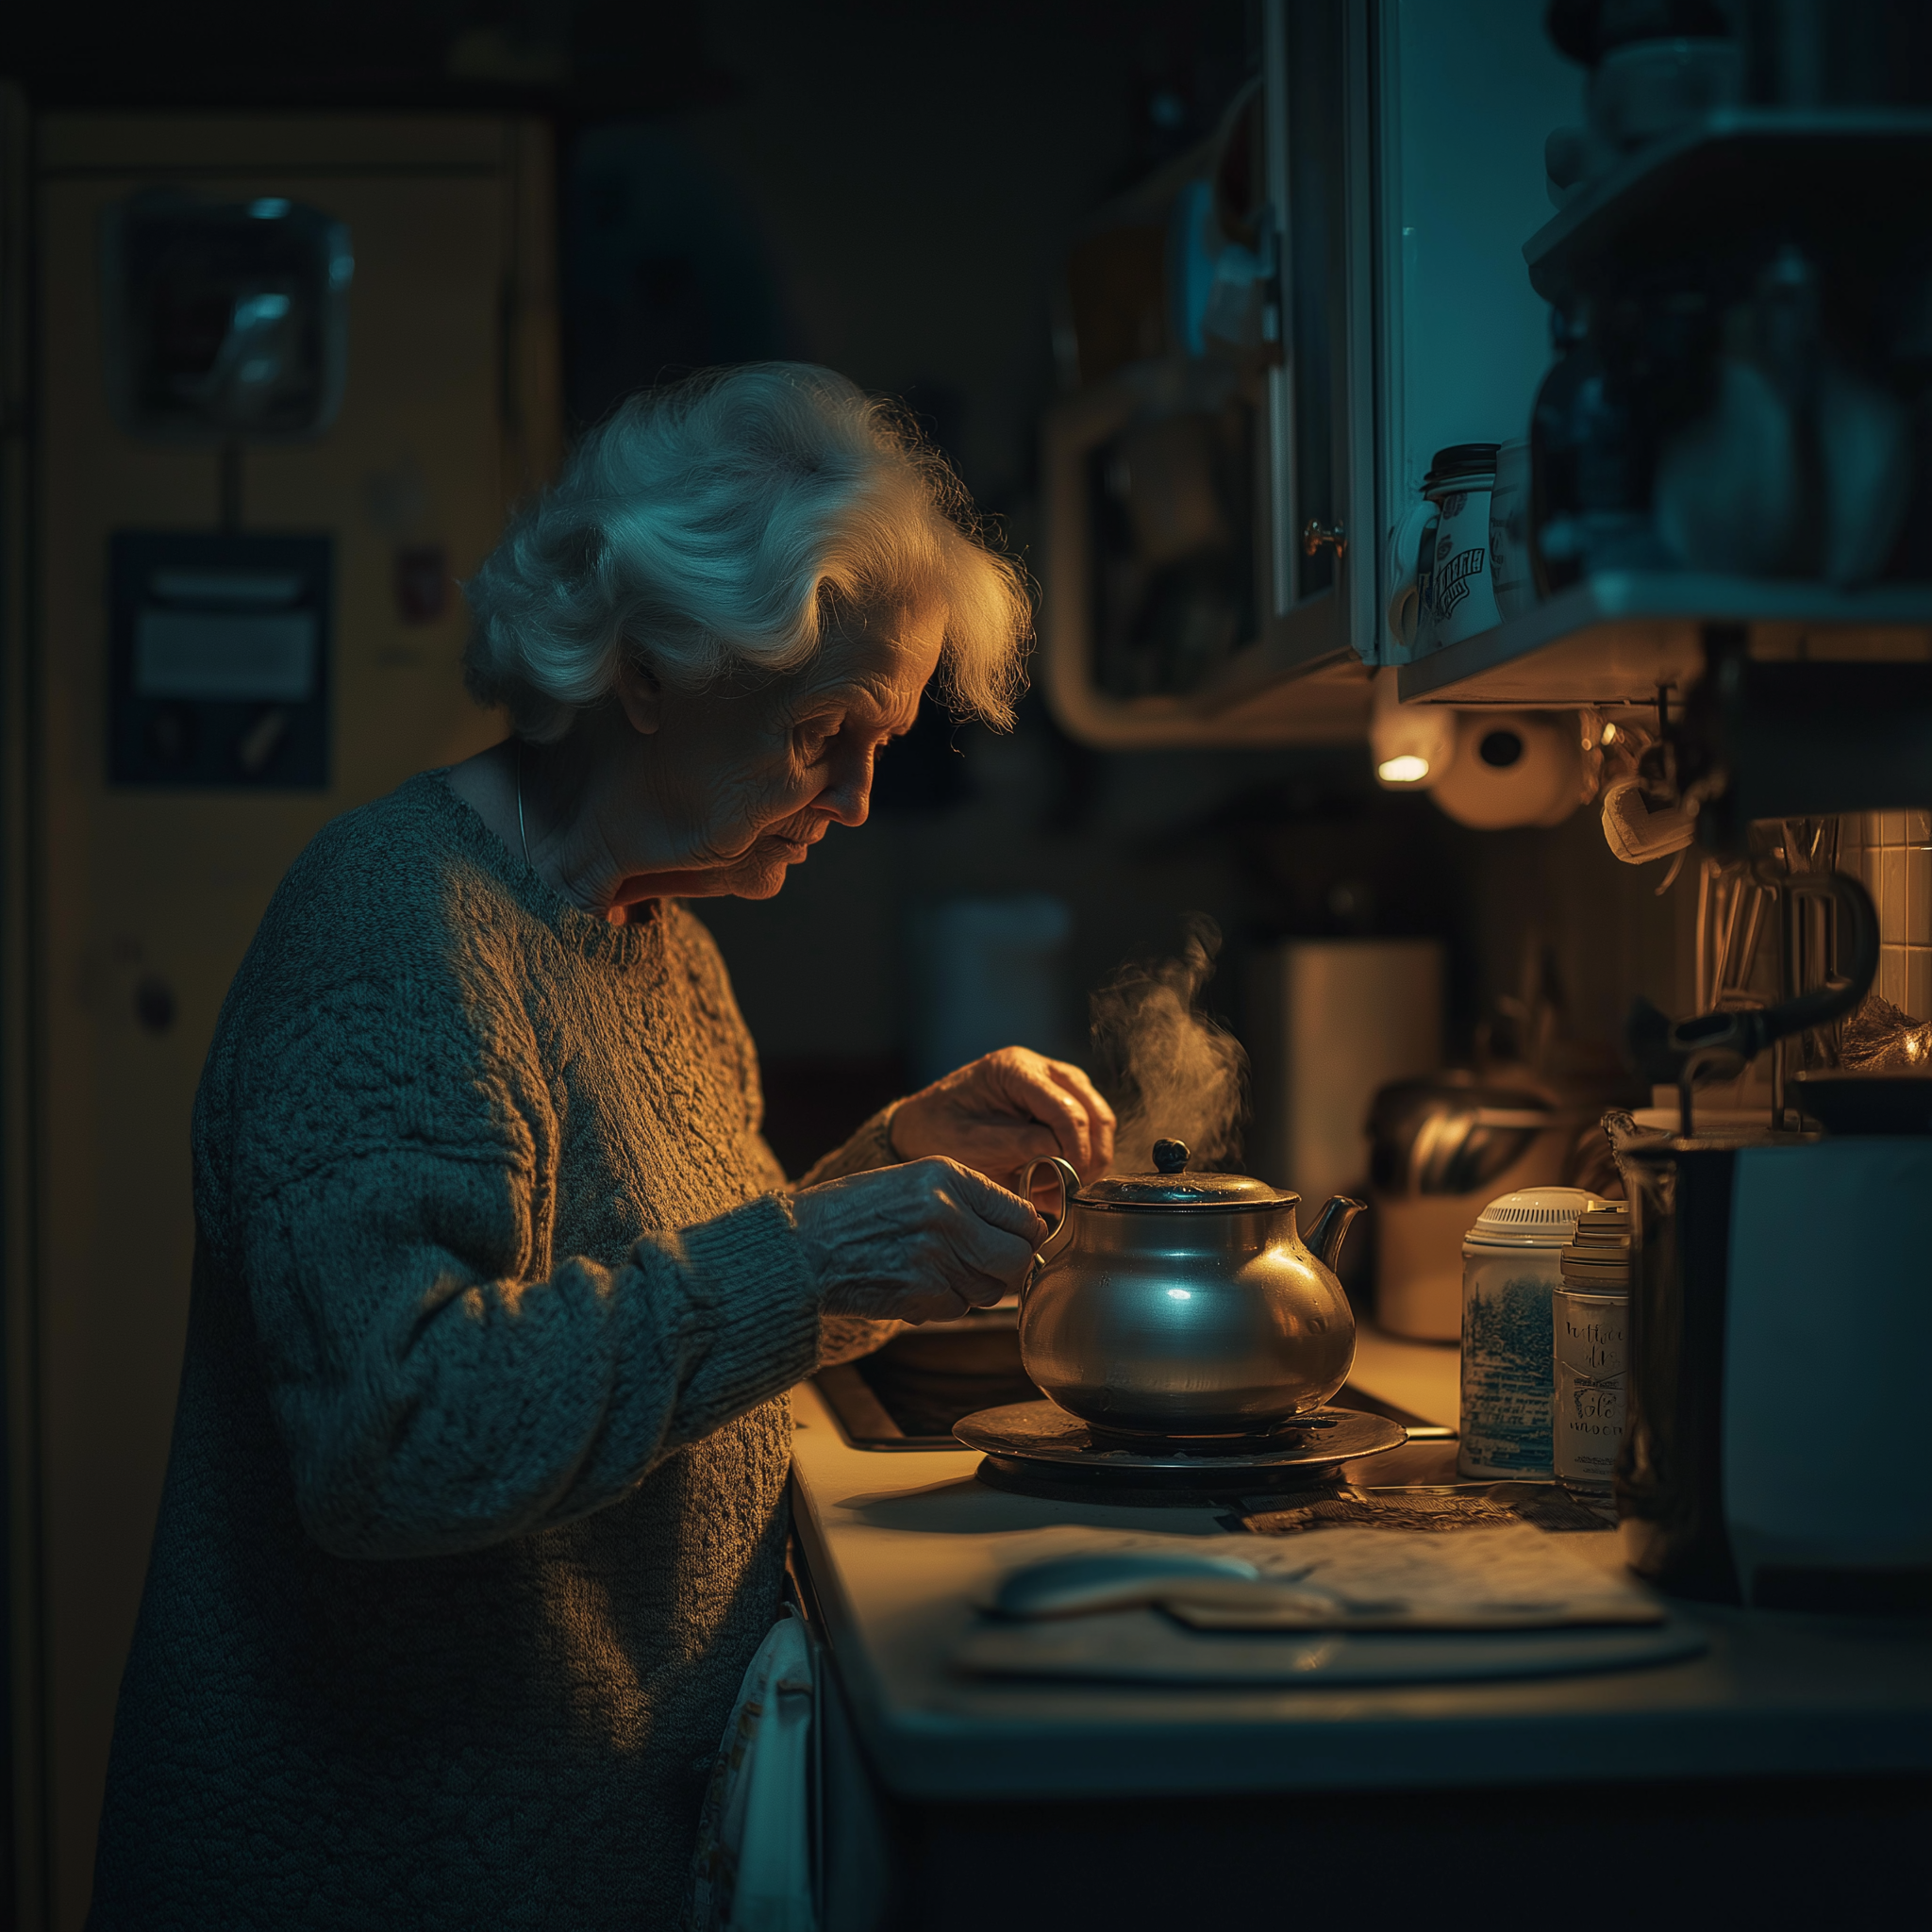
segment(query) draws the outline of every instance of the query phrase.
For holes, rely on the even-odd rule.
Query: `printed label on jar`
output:
[[[1459,1472],[1466,1475],[1544,1477],[1552,1475],[1552,1297],[1559,1258],[1558,1250],[1533,1257],[1516,1255],[1473,1257],[1465,1264]]]
[[[1625,1410],[1625,1334],[1628,1304],[1625,1298],[1561,1291],[1553,1299],[1555,1388],[1554,1443],[1555,1472],[1559,1479],[1608,1491],[1624,1429]]]

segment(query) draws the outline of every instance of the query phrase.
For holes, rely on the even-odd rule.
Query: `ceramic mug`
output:
[[[1478,469],[1473,461],[1452,466],[1442,460],[1453,453],[1443,452],[1424,484],[1424,495],[1437,507],[1438,520],[1431,554],[1424,558],[1419,582],[1430,642],[1440,648],[1493,627],[1500,622],[1491,565],[1491,505],[1495,477],[1495,445],[1463,445],[1463,449],[1486,452],[1486,464]]]
[[[1391,591],[1386,615],[1391,637],[1397,644],[1411,650],[1424,641],[1422,625],[1424,601],[1423,585],[1424,558],[1432,557],[1438,516],[1435,505],[1424,497],[1411,504],[1390,537],[1388,574]]]

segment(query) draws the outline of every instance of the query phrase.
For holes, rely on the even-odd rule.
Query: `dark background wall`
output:
[[[705,50],[729,92],[672,113],[586,126],[567,167],[570,394],[580,421],[662,371],[768,353],[805,356],[909,403],[1023,558],[1036,554],[1036,430],[1055,390],[1051,299],[1066,238],[1094,207],[1208,130],[1254,63],[1258,20],[1237,0],[1194,5],[791,8],[745,0],[708,13]],[[1454,1043],[1467,1052],[1474,1029],[1551,945],[1577,1033],[1606,1047],[1635,984],[1669,999],[1671,916],[1609,857],[1589,811],[1555,833],[1474,834],[1451,824],[1425,800],[1380,792],[1362,751],[1091,753],[1066,740],[1034,698],[1010,739],[931,718],[883,764],[874,822],[858,835],[836,831],[773,903],[707,902],[764,1057],[774,1141],[797,1163],[900,1087],[921,995],[907,933],[924,904],[951,897],[1041,891],[1074,909],[1059,1038],[1078,1048],[1086,992],[1129,952],[1174,947],[1188,911],[1214,916],[1230,947],[1210,995],[1241,1029],[1246,955],[1283,935],[1441,933],[1451,944]]]
[[[264,9],[214,0],[162,9],[98,0],[63,9],[14,9],[0,29],[0,72],[21,77],[37,105],[513,107],[548,115],[558,130],[566,394],[574,425],[593,421],[630,389],[712,363],[780,355],[822,361],[910,406],[1023,558],[1036,558],[1035,448],[1040,417],[1056,390],[1052,299],[1066,238],[1095,207],[1207,133],[1255,61],[1259,14],[1242,0],[925,0],[920,5],[721,0],[683,7],[533,0],[412,0]],[[1671,999],[1672,906],[1608,856],[1588,810],[1556,832],[1467,833],[1422,799],[1380,793],[1363,751],[1092,754],[1070,742],[1032,697],[1005,739],[932,715],[883,763],[873,824],[834,834],[773,903],[706,903],[765,1058],[774,1142],[800,1165],[904,1079],[918,992],[907,937],[924,904],[959,895],[1050,891],[1074,914],[1054,1042],[1078,1049],[1085,994],[1128,952],[1173,947],[1187,912],[1210,913],[1229,941],[1212,996],[1240,1029],[1245,957],[1282,935],[1440,933],[1451,947],[1453,1045],[1466,1052],[1474,1028],[1549,951],[1579,1036],[1607,1044],[1631,991]]]

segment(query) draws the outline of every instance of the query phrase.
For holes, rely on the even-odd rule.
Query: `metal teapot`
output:
[[[1157,1174],[1109,1177],[1084,1188],[1073,1167],[1057,1158],[1031,1162],[1019,1189],[1025,1198],[1040,1169],[1056,1169],[1063,1188],[1061,1214],[1021,1293],[1019,1325],[1022,1357],[1028,1377],[1058,1406],[1107,1433],[1146,1437],[1231,1437],[1261,1434],[1326,1402],[1344,1384],[1353,1361],[1357,1323],[1332,1266],[1360,1203],[1339,1195],[1324,1206],[1305,1243],[1295,1226],[1300,1196],[1242,1175],[1188,1173],[1186,1143],[1156,1141]]]

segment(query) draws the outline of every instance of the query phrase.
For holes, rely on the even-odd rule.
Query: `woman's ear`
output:
[[[626,658],[621,661],[615,682],[615,694],[628,723],[640,735],[655,735],[660,727],[662,720],[662,693],[659,680],[649,669]]]

